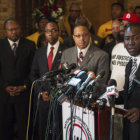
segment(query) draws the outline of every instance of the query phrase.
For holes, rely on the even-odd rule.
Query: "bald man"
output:
[[[133,75],[134,77],[134,74],[139,81],[140,81],[140,40],[140,24],[138,23],[132,23],[126,28],[124,36],[124,44],[128,52],[132,58],[131,59],[127,65],[125,71],[125,80],[124,89],[120,94],[119,100],[116,100],[120,102],[118,103],[122,103],[124,104],[124,108],[127,110],[125,115],[123,116],[125,117],[124,122],[124,140],[140,140],[140,85],[134,81]]]

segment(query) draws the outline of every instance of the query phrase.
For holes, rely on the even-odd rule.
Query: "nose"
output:
[[[132,36],[129,41],[130,46],[131,45],[135,44],[134,38]]]

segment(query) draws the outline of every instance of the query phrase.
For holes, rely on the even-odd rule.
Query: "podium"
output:
[[[100,106],[96,103],[93,103],[91,109],[84,108],[83,109],[81,104],[77,104],[73,106],[73,140],[109,140],[110,130],[110,107],[107,107],[107,105],[104,109],[100,110]],[[62,105],[62,109],[63,125],[63,140],[69,140],[71,123],[70,108],[70,103],[65,101]],[[122,114],[122,116],[125,112],[124,110],[118,109],[116,107],[115,112],[117,114]]]

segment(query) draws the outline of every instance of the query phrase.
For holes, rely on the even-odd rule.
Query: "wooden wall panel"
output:
[[[84,12],[89,19],[92,23],[94,27],[96,32],[100,25],[111,19],[111,4],[115,2],[119,2],[123,3],[123,0],[119,1],[120,0],[83,0],[83,8]]]

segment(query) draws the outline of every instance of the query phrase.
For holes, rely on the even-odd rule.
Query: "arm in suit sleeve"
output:
[[[66,62],[65,57],[65,50],[62,54],[61,60],[61,64]]]
[[[36,52],[34,56],[33,61],[31,66],[30,79],[32,82],[37,79],[39,78],[39,72],[38,59],[38,52]]]
[[[104,74],[103,78],[99,79],[96,83],[94,90],[95,95],[98,97],[106,91],[106,84],[109,77],[109,58],[108,54],[104,53],[103,53],[99,59],[97,65],[96,76],[103,71],[105,71],[105,76]]]
[[[24,80],[24,85],[26,85],[29,89],[31,84],[30,77],[31,67],[33,60],[35,52],[35,43],[31,43],[30,46],[31,46],[30,49],[29,58],[28,62],[29,60],[30,71],[27,78]]]

